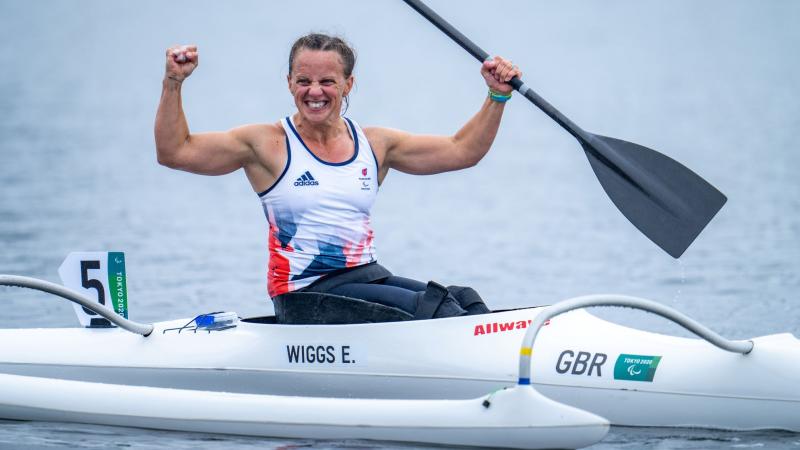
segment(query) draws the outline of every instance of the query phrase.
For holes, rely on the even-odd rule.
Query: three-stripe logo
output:
[[[304,174],[297,178],[297,179],[294,183],[295,186],[316,186],[320,184],[312,175],[308,170]]]

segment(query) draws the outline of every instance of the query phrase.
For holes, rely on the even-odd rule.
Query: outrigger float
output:
[[[678,312],[648,300],[614,295],[585,296],[546,307],[524,308],[481,315],[418,321],[330,325],[289,325],[276,323],[275,316],[239,319],[234,313],[219,313],[147,325],[129,321],[79,293],[56,284],[25,277],[0,275],[0,284],[35,288],[63,297],[102,315],[118,328],[0,329],[0,418],[74,422],[262,436],[342,439],[347,438],[517,448],[580,448],[602,440],[610,425],[716,428],[734,430],[777,429],[800,431],[800,342],[790,334],[771,335],[744,341],[728,341]],[[580,308],[607,305],[648,310],[683,326],[703,339],[668,336],[625,327],[597,318]]]

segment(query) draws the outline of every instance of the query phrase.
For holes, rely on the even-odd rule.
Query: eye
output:
[[[310,84],[310,80],[306,78],[299,78],[294,82],[297,84],[303,86],[307,86]]]
[[[335,84],[335,80],[331,79],[323,79],[321,82],[322,85],[326,86],[330,86]]]

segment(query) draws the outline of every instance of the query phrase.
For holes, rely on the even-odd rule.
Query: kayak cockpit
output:
[[[355,298],[325,293],[311,292],[295,292],[285,294],[273,300],[275,308],[275,315],[242,319],[243,322],[266,324],[304,325],[329,325],[398,322],[416,320],[414,316],[399,308]]]
[[[282,324],[349,324],[395,322],[413,320],[414,316],[398,308],[364,300],[332,294],[315,292],[293,292],[285,294],[273,299],[275,310],[276,322]]]

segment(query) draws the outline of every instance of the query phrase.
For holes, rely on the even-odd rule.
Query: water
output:
[[[475,169],[429,177],[389,174],[373,211],[381,262],[403,276],[475,286],[495,309],[546,303],[583,294],[610,292],[648,297],[677,308],[729,338],[743,338],[785,331],[800,335],[800,186],[795,132],[800,128],[800,27],[800,3],[788,1],[505,2],[506,10],[487,11],[485,2],[430,1],[431,6],[489,52],[500,52],[522,67],[528,84],[585,129],[654,147],[691,167],[729,196],[729,202],[679,262],[667,256],[633,228],[604,195],[576,142],[521,97],[511,100],[493,150]],[[265,298],[266,228],[260,205],[242,174],[211,178],[173,171],[156,165],[152,129],[167,45],[194,42],[201,50],[201,65],[185,86],[185,108],[193,131],[225,129],[249,122],[275,121],[293,110],[285,84],[286,60],[292,39],[312,29],[344,34],[358,49],[357,81],[348,115],[364,124],[389,126],[421,133],[452,133],[476,111],[486,92],[474,60],[400,2],[194,2],[0,1],[0,271],[58,281],[57,266],[72,250],[121,250],[127,253],[132,319],[146,322],[216,310],[234,310],[244,316],[272,312]],[[136,448],[423,448],[390,444],[269,440],[62,424],[0,422],[0,447],[28,448],[129,446]],[[730,433],[712,431],[615,428],[597,448],[798,448],[798,435],[778,432]],[[0,288],[3,305],[0,327],[76,325],[70,305],[36,293]],[[662,332],[684,334],[660,319],[634,312],[601,309],[597,314]]]

